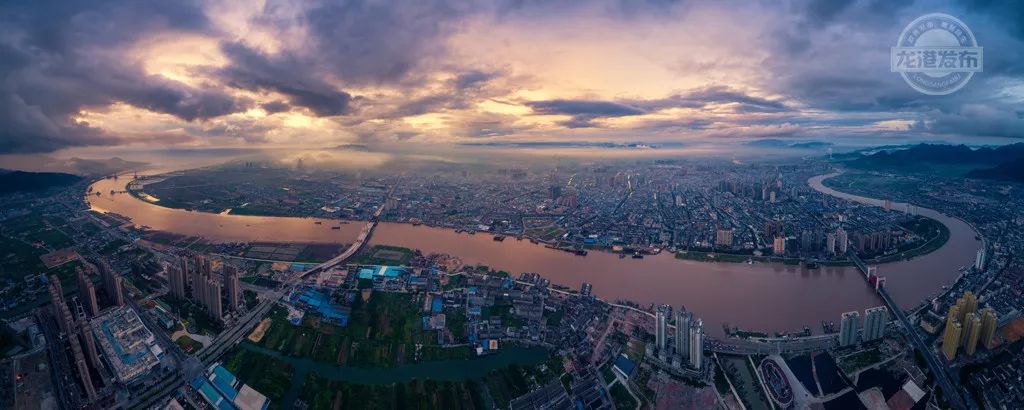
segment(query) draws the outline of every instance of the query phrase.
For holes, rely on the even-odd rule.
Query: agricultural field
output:
[[[487,409],[480,389],[476,383],[468,382],[451,382],[424,380],[417,380],[407,383],[384,385],[363,385],[325,379],[314,374],[310,374],[304,384],[301,397],[310,409],[451,409],[455,410],[464,409],[470,410]]]
[[[401,247],[382,245],[375,245],[368,250],[361,251],[351,263],[365,265],[408,265],[414,254],[413,250]]]

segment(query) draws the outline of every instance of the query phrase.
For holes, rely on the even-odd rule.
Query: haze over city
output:
[[[783,1],[427,1],[42,0],[0,3],[0,409],[289,409],[1006,409],[1024,401],[1024,22],[1024,4],[1008,1],[787,0]]]

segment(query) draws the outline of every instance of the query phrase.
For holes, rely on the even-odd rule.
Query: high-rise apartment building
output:
[[[960,320],[960,312],[961,308],[960,304],[952,305],[947,313],[945,326],[948,327],[952,326],[954,323],[958,323]]]
[[[180,300],[184,300],[186,297],[186,281],[187,283],[186,273],[182,268],[187,266],[183,257],[180,263],[168,265],[166,270],[167,274],[169,291],[170,291],[171,295]]]
[[[100,259],[99,262],[99,268],[103,282],[104,288],[111,299],[111,303],[117,306],[124,306],[125,303],[123,293],[123,278],[116,272],[113,269],[106,260]]]
[[[885,328],[889,320],[888,309],[884,306],[877,306],[879,307],[870,308],[865,310],[865,316],[863,332],[863,341],[870,341],[879,339],[884,336]]]
[[[670,314],[668,305],[662,305],[656,310],[655,323],[655,340],[657,349],[662,353],[667,347],[667,325],[668,317]]]
[[[704,333],[702,320],[698,318],[699,319],[694,320],[689,330],[690,331],[689,338],[689,364],[691,368],[701,370],[703,363],[703,355]]]
[[[973,355],[976,351],[981,332],[982,322],[978,315],[974,313],[969,313],[965,319],[963,335],[961,336],[962,342],[965,352],[969,355]]]
[[[733,229],[718,229],[716,236],[716,246],[723,247],[731,247],[733,244]]]
[[[983,248],[979,249],[976,255],[976,259],[975,261],[974,268],[976,272],[981,272],[985,270],[987,263],[987,255],[986,250],[983,246]]]
[[[856,344],[858,341],[858,335],[860,324],[860,314],[856,311],[842,313],[840,328],[840,346],[850,346]]]
[[[957,350],[960,344],[959,342],[962,334],[962,328],[960,322],[954,322],[952,326],[948,326],[945,331],[943,339],[942,351],[948,361],[953,361],[956,357]]]
[[[79,331],[78,335],[84,348],[84,351],[88,360],[95,369],[101,369],[102,364],[101,363],[96,344],[96,340],[93,333],[92,328],[88,323],[85,313],[85,309],[79,309],[79,314],[78,318],[79,324]]]
[[[848,252],[848,244],[849,240],[848,237],[848,233],[844,230],[840,228],[836,233],[836,238],[837,254],[844,255]]]
[[[53,311],[55,316],[72,352],[73,363],[79,375],[88,400],[92,401],[96,399],[97,393],[92,382],[91,374],[89,372],[78,335],[78,326],[68,306],[63,297],[63,290],[57,275],[51,275],[48,288],[51,296]]]
[[[965,307],[964,305],[965,312],[961,313],[965,318],[968,313],[973,313],[977,312],[978,306],[978,301],[975,295],[970,291],[965,291],[964,293]]]
[[[786,238],[783,236],[778,236],[774,238],[773,245],[773,253],[776,255],[781,255],[785,254],[786,248]]]
[[[994,310],[990,308],[986,308],[981,311],[981,327],[980,331],[979,342],[984,345],[988,350],[994,347],[998,316]]]
[[[98,314],[99,310],[95,288],[92,282],[88,277],[84,269],[79,266],[76,270],[76,274],[79,292],[79,298],[85,309],[85,311],[90,317]]]
[[[223,273],[223,278],[229,304],[228,309],[232,311],[238,311],[241,304],[241,298],[240,275],[238,269],[232,265],[224,264]]]
[[[681,308],[676,314],[675,351],[682,359],[688,360],[689,356],[690,342],[689,334],[690,336],[691,314],[684,309],[686,308]]]
[[[208,278],[204,283],[202,292],[203,298],[200,303],[206,307],[208,314],[214,318],[219,320],[223,318],[223,312],[221,294],[222,286],[220,282],[213,278]]]

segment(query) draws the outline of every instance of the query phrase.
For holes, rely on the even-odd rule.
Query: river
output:
[[[838,321],[841,313],[881,305],[880,299],[866,284],[861,274],[854,267],[824,267],[812,270],[776,263],[718,263],[681,260],[667,253],[637,259],[625,258],[607,252],[591,252],[586,256],[579,256],[512,238],[499,242],[484,234],[471,235],[447,229],[396,223],[380,223],[370,242],[419,249],[426,253],[445,253],[457,256],[469,264],[480,263],[518,275],[522,272],[537,272],[556,283],[575,288],[582,282],[592,283],[594,294],[606,300],[627,299],[641,304],[666,303],[678,307],[683,305],[703,319],[708,333],[714,336],[723,335],[722,324],[726,323],[747,329],[767,331],[795,331],[807,326],[819,333],[821,320]],[[126,194],[109,195],[110,190],[122,191],[128,178],[99,180],[92,187],[103,195],[90,197],[91,206],[96,210],[115,212],[151,229],[207,238],[214,241],[261,241],[327,243],[351,243],[363,224],[342,224],[339,230],[330,229],[340,221],[326,219],[229,215],[195,212],[161,207]],[[950,228],[950,240],[939,250],[911,260],[884,264],[879,267],[879,274],[886,276],[890,293],[905,308],[916,306],[925,298],[935,295],[958,277],[957,267],[971,263],[980,244],[973,229],[962,221],[931,210],[916,208],[917,213],[936,219]],[[882,201],[845,194],[823,186],[821,181],[836,174],[813,177],[808,183],[820,192],[874,205],[881,205]],[[898,203],[894,209],[905,209]]]

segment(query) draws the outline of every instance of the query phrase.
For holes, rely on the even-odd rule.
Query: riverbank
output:
[[[424,254],[447,254],[458,258],[466,265],[486,265],[518,275],[522,272],[536,272],[558,285],[575,289],[583,282],[591,284],[595,295],[605,300],[630,300],[641,306],[666,303],[675,306],[683,305],[703,318],[710,335],[721,335],[722,324],[769,333],[798,331],[807,326],[817,329],[822,320],[836,320],[844,312],[876,306],[881,302],[854,267],[822,265],[820,269],[802,269],[798,266],[772,262],[750,264],[740,263],[709,263],[680,259],[667,251],[637,259],[606,252],[591,252],[584,257],[553,249],[525,240],[493,241],[490,235],[459,234],[450,229],[381,222],[373,233],[370,244],[419,249]],[[359,233],[357,224],[340,225],[340,229],[330,229],[335,220],[300,218],[260,217],[193,212],[156,206],[127,194],[109,195],[87,197],[94,210],[125,215],[136,225],[187,236],[199,236],[218,242],[352,243]],[[920,257],[879,266],[892,295],[910,307],[933,294],[958,274],[952,268],[974,258],[974,232],[962,222],[937,215],[939,221],[952,226],[949,242],[939,250]],[[93,184],[95,192],[122,191],[126,181],[106,179]]]
[[[752,253],[734,253],[719,251],[687,250],[674,252],[674,256],[679,259],[701,262],[754,263],[776,263],[792,266],[801,266],[810,263],[820,266],[839,267],[853,267],[853,262],[847,259],[818,260],[770,255],[757,256]],[[872,264],[882,264],[907,260],[926,255],[941,248],[949,240],[949,230],[945,225],[933,219],[929,219],[941,230],[936,236],[928,239],[925,243],[912,249],[898,252],[865,260]],[[225,215],[266,217],[274,218],[279,217],[306,219],[317,225],[326,222],[340,225],[366,221],[338,219],[326,219],[314,216],[274,212],[262,213],[245,210],[241,212],[233,212],[244,208],[231,208],[231,212],[223,212],[218,214]],[[176,205],[171,201],[151,201],[152,196],[144,191],[145,184],[132,180],[126,184],[126,191],[138,200],[161,207],[193,212],[210,213],[205,211],[191,210]],[[434,225],[420,221],[387,221],[391,224],[401,224],[439,229],[454,230],[457,234],[461,231],[451,227]],[[611,247],[591,245],[583,247],[588,250],[616,255],[625,253],[613,251]],[[520,238],[527,239],[536,244],[553,245],[538,238],[525,235]],[[325,258],[295,260],[281,259],[282,262],[295,262],[299,261],[320,262]],[[269,245],[286,245],[294,242],[265,242]],[[556,247],[551,248],[579,256],[585,256]],[[275,258],[255,257],[254,259],[271,261]],[[838,174],[833,174],[821,181],[825,181]]]
[[[847,266],[853,266],[852,261],[846,260],[810,260],[799,258],[791,258],[772,256],[758,256],[750,254],[737,254],[733,253],[689,250],[690,251],[679,251],[675,253],[675,257],[679,259],[707,262],[746,263],[750,262],[765,263],[774,263],[792,266],[799,266],[809,262],[815,263],[821,266],[832,266],[836,267]]]

